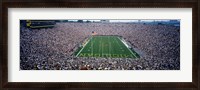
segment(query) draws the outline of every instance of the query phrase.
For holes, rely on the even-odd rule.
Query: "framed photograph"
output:
[[[106,1],[94,0],[74,1],[70,0],[64,1],[53,1],[31,0],[32,1],[11,0],[11,1],[2,1],[2,29],[1,33],[2,37],[1,43],[2,58],[1,69],[2,75],[1,79],[2,85],[1,89],[16,88],[41,88],[45,87],[50,88],[106,88],[110,87],[127,88],[159,88],[172,89],[189,88],[190,90],[199,89],[198,68],[199,43],[198,36],[198,24],[199,2],[195,0],[190,1],[188,0],[172,0],[167,1],[157,0],[152,0],[148,1],[144,0],[135,0],[131,1],[127,0],[120,0],[114,1],[110,0]]]

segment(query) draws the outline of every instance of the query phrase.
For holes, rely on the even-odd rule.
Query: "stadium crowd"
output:
[[[170,26],[166,25],[149,25],[126,23],[57,23],[54,28],[40,29],[33,29],[21,28],[20,33],[20,68],[23,70],[180,70],[180,34],[179,27]],[[92,35],[92,31],[96,32],[99,35],[116,35],[120,36],[128,42],[131,47],[135,48],[137,53],[139,53],[140,57],[135,59],[129,58],[105,58],[83,57],[75,57],[74,53],[78,48],[82,42]]]

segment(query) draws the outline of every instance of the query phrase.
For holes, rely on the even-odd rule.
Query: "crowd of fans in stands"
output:
[[[40,70],[180,70],[180,38],[179,27],[172,26],[166,25],[149,25],[126,23],[57,23],[54,28],[32,29],[25,28],[21,28],[20,33],[20,68],[23,70],[35,70],[33,69]],[[140,57],[135,59],[129,58],[105,58],[83,57],[77,57],[73,54],[78,48],[81,42],[82,42],[92,35],[92,31],[96,32],[99,35],[116,35],[120,36],[124,39],[139,53]]]

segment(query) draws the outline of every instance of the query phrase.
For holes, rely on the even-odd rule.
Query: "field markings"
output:
[[[120,52],[121,50],[121,46],[117,40],[116,39],[115,37],[114,39],[118,45],[119,47]]]
[[[91,40],[93,38],[90,38],[86,44],[84,46],[78,53],[76,56],[76,57],[81,53],[79,52],[83,52],[82,51],[87,45]]]
[[[109,54],[111,58],[111,49],[110,51],[111,47],[111,43],[110,36],[109,37],[109,42],[108,40],[109,46]]]
[[[103,45],[102,36],[101,38],[101,48],[100,46],[101,50],[101,56],[103,56]]]
[[[103,47],[102,36],[101,39],[101,47],[102,55],[101,55],[103,58]]]
[[[137,57],[136,53],[127,47],[126,46],[121,40],[119,37],[110,37],[112,36],[105,37],[102,36],[98,37],[91,37],[76,55],[76,57],[85,52],[86,49],[86,52],[90,53],[90,57],[92,55],[94,57],[96,57],[95,53],[96,53],[101,57],[114,57],[111,55],[114,55],[114,53],[119,54],[119,55],[126,54],[126,56],[129,55],[131,55],[132,58],[135,58],[133,57],[137,58]],[[94,48],[97,47],[95,46],[99,47],[99,48],[95,50]],[[90,51],[87,50],[91,49],[90,50]],[[95,44],[96,43],[98,44]]]
[[[126,47],[135,57],[136,58],[138,57],[127,47]],[[122,42],[119,38],[118,36],[118,39]],[[124,43],[123,42],[123,44],[124,44]]]
[[[100,53],[101,49],[100,51],[101,43],[101,38],[98,43],[99,47],[98,48],[99,55]],[[99,38],[98,37],[98,39],[99,39]]]
[[[93,54],[93,43],[95,39],[94,37],[92,41],[91,39],[91,47],[92,49],[90,54],[94,55]],[[93,37],[93,36],[92,35],[92,37]]]
[[[102,56],[103,58],[104,50],[104,38],[102,36],[102,41],[103,39],[101,48],[102,50]]]

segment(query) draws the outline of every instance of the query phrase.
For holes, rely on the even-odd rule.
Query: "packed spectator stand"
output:
[[[132,23],[72,23],[57,23],[53,28],[31,29],[22,27],[20,31],[20,69],[23,70],[180,70],[180,28],[178,27],[167,25],[148,25]],[[84,57],[75,57],[73,54],[78,48],[81,43],[89,37],[91,36],[92,31],[97,32],[98,35],[115,35],[122,36],[124,40],[128,42],[133,48],[137,49],[139,54],[140,54],[140,58],[133,59],[131,58],[106,58]]]

